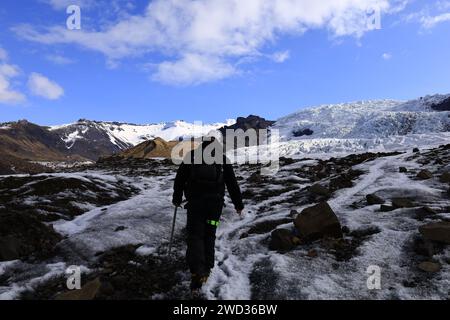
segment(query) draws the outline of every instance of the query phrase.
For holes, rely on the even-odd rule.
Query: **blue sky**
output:
[[[450,1],[442,0],[295,0],[199,0],[195,1],[185,0],[125,0],[105,1],[83,0],[2,0],[0,7],[0,122],[24,119],[46,125],[73,122],[80,118],[145,123],[176,120],[215,122],[255,113],[273,120],[307,106],[371,99],[408,99],[435,93],[450,93]],[[81,9],[81,30],[68,30],[66,7],[76,3]]]

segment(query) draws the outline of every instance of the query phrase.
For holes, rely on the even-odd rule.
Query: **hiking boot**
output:
[[[192,292],[193,291],[196,290],[200,290],[204,283],[205,284],[207,282],[209,275],[209,274],[206,275],[192,274],[191,283],[190,287]]]

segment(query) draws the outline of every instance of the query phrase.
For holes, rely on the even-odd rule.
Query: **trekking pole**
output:
[[[176,218],[178,206],[175,206],[175,209],[173,218],[171,234],[170,239],[169,245],[168,256],[170,256],[171,252],[172,245],[174,232],[176,220]]]

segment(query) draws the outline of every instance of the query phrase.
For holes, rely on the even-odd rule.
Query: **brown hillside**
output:
[[[136,146],[122,152],[118,154],[118,156],[128,158],[138,158],[142,159],[155,158],[171,158],[171,153],[173,148],[179,143],[183,144],[184,151],[187,152],[193,149],[193,146],[197,144],[195,142],[187,141],[180,142],[176,141],[166,141],[160,138],[157,138],[153,140],[146,141]]]

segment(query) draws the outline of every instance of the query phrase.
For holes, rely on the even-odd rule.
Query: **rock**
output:
[[[433,174],[428,170],[422,170],[417,174],[417,178],[424,180],[430,179],[433,178]]]
[[[385,203],[385,200],[374,194],[369,194],[365,196],[368,204],[370,205],[383,204]]]
[[[0,261],[7,261],[20,259],[21,255],[20,253],[21,249],[21,244],[20,240],[15,237],[10,235],[11,236],[1,237],[0,240]]]
[[[124,226],[119,226],[113,231],[117,232],[125,230],[127,228]]]
[[[99,292],[102,285],[99,278],[96,278],[96,279],[87,283],[79,290],[74,290],[66,292],[60,294],[55,297],[55,300],[92,300],[96,297]]]
[[[330,197],[330,193],[329,189],[319,184],[314,184],[309,188],[309,192],[315,195],[328,197],[329,195]]]
[[[297,210],[294,209],[290,211],[290,215],[291,217],[295,217],[299,214]]]
[[[255,183],[261,183],[262,181],[262,177],[260,172],[255,172],[250,175],[250,176],[247,180],[248,182]]]
[[[440,222],[432,223],[419,227],[419,231],[423,236],[426,239],[432,241],[441,242],[446,244],[450,244],[450,222],[448,221],[444,221]]]
[[[400,173],[407,173],[408,171],[406,167],[400,167],[399,170]]]
[[[356,238],[365,238],[370,236],[381,232],[381,230],[379,227],[375,226],[371,226],[367,227],[359,229],[352,231],[349,235]]]
[[[418,266],[419,269],[425,272],[434,273],[439,272],[441,268],[441,265],[438,263],[427,261],[420,263]]]
[[[414,203],[409,199],[407,198],[393,198],[392,200],[392,204],[394,208],[411,208],[415,207]]]
[[[389,212],[395,210],[396,208],[392,206],[388,205],[381,205],[380,207],[380,211],[383,212]]]
[[[311,240],[319,239],[324,237],[341,238],[343,236],[340,223],[337,217],[327,202],[322,202],[314,206],[305,209],[298,215],[294,221],[294,224],[302,237]]]
[[[318,254],[317,250],[313,249],[311,250],[307,253],[308,258],[309,257],[311,258],[315,258],[319,255]]]
[[[416,218],[420,220],[430,216],[435,215],[438,213],[429,207],[427,206],[425,206],[416,210]]]
[[[440,177],[440,182],[445,183],[450,183],[450,172],[448,171],[446,172],[444,172]]]
[[[291,158],[281,157],[280,158],[280,162],[284,164],[285,165],[290,165],[296,162],[295,160]]]
[[[270,250],[281,251],[288,251],[293,249],[295,245],[294,244],[292,240],[293,238],[291,230],[285,229],[275,229],[271,234],[271,240],[269,244],[269,248]]]
[[[422,237],[418,237],[414,239],[413,244],[413,248],[414,252],[420,255],[425,256],[430,258],[434,255],[438,253],[439,249],[434,245],[432,241],[427,240]]]
[[[413,148],[413,152],[416,153],[420,152],[420,149],[418,148]]]

